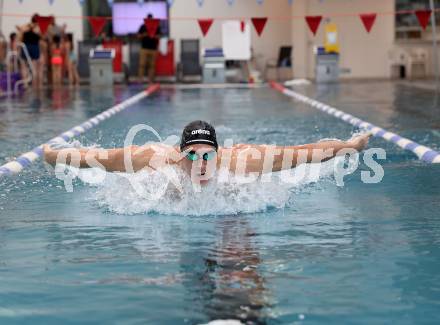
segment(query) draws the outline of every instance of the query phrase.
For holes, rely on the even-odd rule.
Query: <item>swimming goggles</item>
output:
[[[213,159],[215,157],[216,153],[216,151],[212,151],[201,154],[199,154],[194,151],[191,151],[187,153],[186,158],[191,161],[196,161],[202,158],[204,161],[208,161]]]

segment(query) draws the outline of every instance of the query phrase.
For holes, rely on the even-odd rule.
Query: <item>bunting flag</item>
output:
[[[144,21],[145,26],[149,37],[153,37],[156,35],[158,27],[159,27],[160,20],[155,18],[145,18]]]
[[[104,17],[88,17],[89,22],[92,28],[93,32],[96,38],[99,34],[100,34],[106,23],[106,18]]]
[[[40,30],[43,35],[45,35],[47,31],[49,26],[52,22],[53,21],[53,17],[51,16],[37,16],[37,22],[39,26]]]
[[[360,14],[360,17],[365,28],[368,34],[371,30],[375,22],[377,14],[375,13],[369,13],[367,14]]]
[[[431,10],[416,10],[415,13],[420,24],[424,31],[426,28],[429,22],[431,15]]]
[[[322,16],[306,16],[305,18],[308,25],[312,33],[315,35],[319,27],[321,20],[322,20]]]
[[[370,33],[376,21],[377,13],[360,13],[359,16],[367,33]],[[427,9],[425,10],[418,10],[414,11],[419,23],[423,30],[426,30],[431,18],[432,11]],[[103,17],[88,17],[89,22],[96,37],[100,34],[106,23],[107,18]],[[310,30],[314,35],[316,35],[323,17],[324,16],[305,16],[305,19]],[[156,35],[160,20],[156,19],[143,19],[149,36],[153,37]],[[261,36],[268,19],[267,17],[253,17],[251,20],[258,36]],[[42,34],[45,35],[51,22],[52,18],[51,16],[37,16],[37,22]],[[203,36],[207,35],[213,22],[213,19],[198,19],[199,26],[201,29]],[[245,30],[245,21],[240,19],[240,29],[243,33]],[[205,0],[196,0],[199,6],[203,6]],[[145,0],[136,0],[140,7],[144,4]],[[166,0],[170,7],[173,5],[175,0]],[[236,0],[227,0],[229,5],[233,5]],[[111,7],[115,0],[107,0],[107,2]],[[86,0],[78,0],[80,5],[83,6]],[[265,0],[256,0],[259,5],[263,4]],[[55,0],[48,0],[49,4],[53,5]],[[407,13],[402,11],[400,12],[395,12],[396,15]],[[289,5],[293,5],[293,0],[288,0]],[[25,0],[17,0],[21,3]]]
[[[255,18],[251,18],[251,20],[258,35],[258,36],[262,36],[261,35],[265,27],[267,21],[267,17],[258,18],[254,17]]]
[[[204,37],[207,34],[213,22],[213,19],[198,19],[198,22],[203,35]]]

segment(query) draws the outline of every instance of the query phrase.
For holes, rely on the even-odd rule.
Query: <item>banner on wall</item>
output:
[[[322,19],[322,16],[306,16],[305,19],[309,28],[313,34],[314,35],[316,35],[316,33],[319,27],[320,23]]]
[[[377,14],[373,13],[368,13],[370,14],[360,14],[360,17],[363,24],[368,34],[371,30],[375,22]]]
[[[199,19],[198,22],[203,35],[204,37],[207,34],[213,22],[213,19]]]
[[[364,13],[342,14],[345,16],[355,16],[359,17],[367,33],[370,33],[376,21],[377,15],[392,16],[414,14],[423,30],[426,30],[432,15],[432,10],[402,10],[402,11],[379,13]],[[268,21],[268,17],[255,17],[251,18],[245,17],[235,17],[234,19],[239,23],[241,32],[244,32],[245,20],[250,19],[258,35],[261,36]],[[322,20],[324,16],[318,16],[292,17],[289,16],[285,17],[274,17],[273,20],[284,21],[288,21],[299,18],[305,18],[307,24],[311,32],[316,35]],[[74,19],[88,19],[91,25],[95,35],[99,35],[107,20],[113,19],[110,17],[88,17],[80,16],[72,17],[68,17]],[[206,36],[212,24],[212,19],[206,18],[185,17],[185,19],[192,20],[197,20],[202,32],[203,36]],[[45,34],[50,24],[52,17],[39,16],[37,21],[42,33]],[[159,25],[159,19],[152,19],[150,22],[144,21],[149,35],[154,36]],[[335,13],[324,17],[329,18],[333,16],[338,16],[343,15],[340,13]],[[175,0],[166,0],[170,7],[173,5]],[[7,14],[3,13],[1,15],[22,17],[22,15]],[[204,0],[196,0],[200,7],[204,4]],[[138,5],[143,5],[146,0],[137,0]],[[235,0],[226,0],[230,6],[235,3]],[[107,2],[111,7],[115,0],[107,0]],[[85,0],[78,0],[80,5],[84,5]],[[262,5],[265,0],[255,0]],[[48,0],[52,6],[55,0]],[[288,0],[289,4],[293,4],[293,0]],[[21,3],[25,0],[17,0]],[[134,16],[133,19],[139,19]],[[166,19],[174,19],[169,17]],[[130,20],[130,17],[125,18]]]
[[[39,27],[42,34],[45,35],[47,31],[49,26],[52,22],[53,21],[53,17],[51,16],[37,16],[37,22]]]
[[[424,31],[426,28],[429,22],[431,15],[431,10],[417,10],[415,13],[420,24]]]
[[[154,37],[156,34],[159,26],[160,20],[155,18],[145,18],[144,21],[145,26],[149,37]]]
[[[268,19],[267,17],[253,17],[255,18],[251,18],[251,20],[258,35],[260,37],[265,27],[266,23]]]
[[[92,28],[93,33],[95,36],[96,37],[100,34],[104,27],[107,19],[104,17],[88,17],[89,22]]]

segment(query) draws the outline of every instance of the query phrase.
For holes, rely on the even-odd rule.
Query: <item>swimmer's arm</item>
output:
[[[108,149],[92,148],[94,149],[80,148],[68,148],[59,150],[55,150],[46,145],[44,147],[44,160],[53,166],[59,163],[70,165],[79,168],[88,168],[97,167],[105,170],[109,172],[136,172],[146,167],[155,168],[159,167],[166,163],[166,158],[163,153],[156,150],[149,146],[132,146],[124,148]],[[127,155],[127,164],[123,159]]]
[[[240,145],[234,148],[230,167],[231,171],[241,173],[245,170],[246,173],[252,172],[261,174],[289,169],[293,168],[303,163],[322,162],[332,159],[339,154],[343,154],[342,149],[352,149],[357,151],[361,151],[367,146],[370,133],[353,138],[348,141],[344,141],[334,140],[296,146],[277,146],[255,145]]]
[[[69,165],[79,168],[87,168],[98,167],[110,172],[117,171],[125,171],[124,160],[124,148],[108,149],[103,149],[95,148],[91,149],[83,148],[68,148],[57,150],[51,148],[47,144],[44,147],[44,158],[46,162],[54,166],[58,163]]]

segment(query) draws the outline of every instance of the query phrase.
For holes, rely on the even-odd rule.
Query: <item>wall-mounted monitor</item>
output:
[[[168,7],[166,1],[156,1],[154,2],[146,2],[142,4],[135,2],[115,2],[112,7],[113,25],[113,33],[116,35],[124,35],[137,33],[140,27],[144,22],[144,17],[145,19],[150,12],[155,18],[168,20]],[[161,22],[161,27],[162,33],[167,34],[167,28]]]

